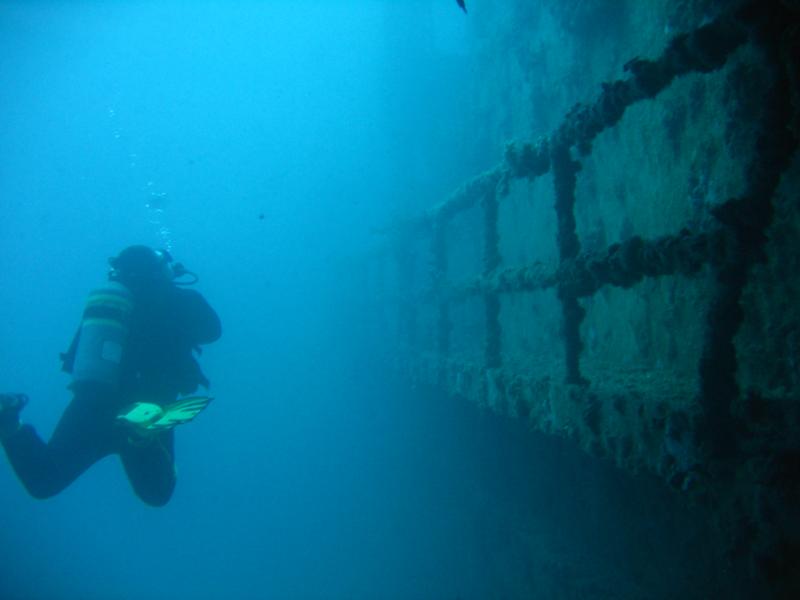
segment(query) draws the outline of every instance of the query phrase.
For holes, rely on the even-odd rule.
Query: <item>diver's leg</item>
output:
[[[113,440],[111,433],[113,426],[113,413],[108,412],[108,403],[98,398],[76,395],[63,414],[49,442],[45,444],[32,426],[24,425],[9,435],[3,436],[1,440],[9,460],[18,477],[32,496],[42,499],[56,495],[71,483],[90,466],[113,450]]]
[[[125,439],[119,453],[130,482],[137,496],[148,505],[157,507],[164,506],[171,498],[176,482],[176,473],[174,463],[174,431],[170,430],[159,434],[150,439],[139,441]]]

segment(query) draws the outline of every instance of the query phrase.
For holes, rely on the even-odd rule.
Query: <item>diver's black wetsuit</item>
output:
[[[221,333],[220,321],[216,313],[198,292],[171,286],[157,294],[136,298],[128,340],[122,357],[120,390],[113,393],[98,385],[73,385],[74,397],[61,418],[49,442],[45,444],[30,425],[24,425],[15,433],[2,440],[9,459],[20,480],[33,497],[44,498],[58,494],[95,462],[109,454],[118,453],[135,492],[147,504],[160,507],[169,501],[175,485],[173,431],[166,431],[146,440],[137,438],[115,419],[121,408],[134,401],[144,401],[164,404],[173,401],[180,394],[193,393],[199,385],[208,384],[192,354],[193,349],[218,339]],[[71,355],[77,345],[75,341],[65,357],[65,370],[71,371]]]

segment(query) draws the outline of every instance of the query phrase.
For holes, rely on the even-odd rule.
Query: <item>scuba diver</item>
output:
[[[110,454],[119,454],[128,478],[137,496],[151,506],[164,506],[171,498],[176,480],[174,461],[174,426],[192,420],[212,399],[206,396],[192,396],[200,386],[210,386],[195,358],[201,345],[216,341],[222,333],[218,316],[199,292],[181,287],[197,283],[197,276],[172,260],[168,252],[138,245],[126,248],[116,257],[110,259],[109,282],[89,295],[80,326],[68,351],[61,355],[63,370],[73,375],[69,387],[74,396],[46,444],[31,425],[21,423],[19,413],[29,400],[25,394],[0,394],[0,440],[19,479],[32,496],[44,499],[58,494],[94,463]]]

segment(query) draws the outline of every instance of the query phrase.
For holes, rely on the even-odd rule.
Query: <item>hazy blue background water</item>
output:
[[[48,436],[70,397],[58,361],[77,324],[87,291],[105,278],[106,258],[132,242],[164,246],[202,278],[199,288],[222,315],[224,338],[204,352],[203,364],[218,400],[201,419],[177,433],[179,484],[172,503],[160,511],[145,507],[133,496],[115,457],[103,461],[57,498],[43,503],[28,498],[4,461],[0,473],[0,596],[49,598],[221,597],[374,592],[384,588],[398,593],[452,561],[435,531],[452,525],[420,521],[404,498],[415,495],[399,445],[387,462],[386,432],[402,435],[402,424],[386,424],[387,389],[376,389],[351,360],[361,352],[342,282],[342,270],[375,241],[370,229],[385,224],[403,203],[415,208],[449,188],[469,167],[434,177],[433,163],[450,164],[445,135],[459,81],[470,69],[463,59],[464,18],[448,2],[6,2],[0,9],[0,305],[5,316],[0,325],[0,389],[26,391],[32,400],[23,417]],[[428,198],[408,193],[413,182]]]
[[[452,1],[416,0],[360,2],[5,2],[0,9],[0,256],[0,390],[26,392],[32,397],[23,417],[48,436],[69,399],[58,359],[76,328],[87,291],[105,278],[106,258],[133,242],[165,247],[201,277],[199,288],[220,313],[225,335],[202,355],[217,401],[177,435],[178,487],[169,506],[150,509],[133,496],[116,457],[104,460],[56,498],[40,503],[28,498],[4,460],[0,467],[0,598],[496,597],[530,590],[547,554],[551,580],[569,586],[577,565],[596,576],[652,582],[684,571],[692,559],[671,527],[659,488],[643,502],[630,481],[557,442],[531,436],[522,427],[394,383],[373,358],[382,334],[360,310],[357,258],[376,244],[372,229],[441,199],[462,180],[498,160],[499,149],[472,150],[460,101],[476,70],[467,21]]]

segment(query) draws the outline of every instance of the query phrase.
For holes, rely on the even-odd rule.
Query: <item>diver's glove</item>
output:
[[[144,402],[136,402],[124,408],[116,417],[119,422],[133,427],[136,432],[143,435],[169,430],[178,425],[186,423],[192,420],[207,407],[213,398],[205,396],[192,396],[179,399],[173,403],[163,406],[157,404]]]

